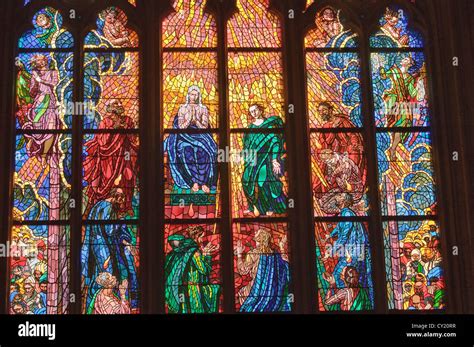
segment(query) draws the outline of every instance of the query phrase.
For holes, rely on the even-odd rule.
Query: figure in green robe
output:
[[[201,239],[204,233],[203,227],[189,227],[187,233],[189,237],[179,234],[175,234],[168,237],[168,242],[172,249],[166,256],[165,265],[166,286],[165,291],[166,302],[169,313],[213,313],[218,312],[221,289],[219,285],[211,283],[210,276],[212,269],[212,258],[210,254],[217,250],[217,246],[210,243],[200,250]]]
[[[390,79],[392,88],[386,91],[383,96],[388,112],[388,127],[405,127],[414,126],[416,117],[414,105],[418,104],[419,93],[422,94],[420,87],[421,80],[420,79],[420,73],[410,73],[410,70],[415,63],[412,56],[408,55],[403,57],[400,61],[395,63],[390,69],[380,68],[380,77],[385,80]],[[390,149],[390,155],[391,159],[395,159],[395,152],[400,142],[404,142],[410,134],[405,134],[395,133],[393,139],[392,145]]]
[[[264,214],[269,216],[275,214],[283,214],[286,210],[286,198],[283,188],[283,183],[281,179],[284,175],[284,146],[283,135],[277,130],[273,133],[269,133],[266,129],[282,129],[283,123],[279,116],[264,117],[264,108],[260,105],[255,104],[250,107],[249,111],[254,121],[248,128],[254,130],[265,130],[260,132],[250,132],[245,134],[243,138],[243,147],[245,155],[244,162],[244,170],[242,178],[243,190],[247,201],[248,207],[244,214],[252,213],[256,216]]]

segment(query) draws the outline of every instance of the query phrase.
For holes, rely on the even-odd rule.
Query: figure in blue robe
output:
[[[126,280],[128,281],[128,286],[127,297],[129,298],[131,309],[138,308],[138,282],[134,256],[131,250],[131,245],[135,244],[135,240],[129,228],[125,225],[114,225],[99,224],[87,226],[81,251],[83,286],[87,288],[86,301],[86,312],[92,312],[90,307],[100,287],[95,281],[100,272],[108,272],[115,276],[119,284]],[[115,204],[115,198],[98,202],[92,209],[89,215],[89,220],[106,220],[117,219]],[[114,195],[122,194],[119,188]],[[116,288],[118,296],[119,295],[118,288]]]
[[[196,86],[189,87],[186,104],[180,106],[178,113],[175,118],[173,124],[173,129],[188,129],[191,131],[182,131],[170,134],[165,141],[164,148],[168,155],[170,171],[176,188],[187,189],[191,189],[194,193],[201,189],[205,194],[216,189],[218,173],[217,170],[217,156],[218,146],[210,132],[201,132],[198,130],[209,129],[209,116],[207,107],[202,104],[200,89]]]
[[[291,307],[288,296],[290,277],[289,262],[283,258],[282,254],[275,252],[270,246],[271,235],[268,231],[260,230],[255,234],[256,247],[246,255],[245,260],[242,257],[242,247],[240,243],[237,250],[238,258],[237,264],[238,272],[242,275],[250,275],[254,280],[239,291],[239,295],[243,300],[240,309],[241,312],[284,312],[291,311]]]
[[[337,224],[329,236],[335,239],[332,248],[333,255],[338,255],[338,261],[334,269],[333,274],[338,288],[343,288],[345,285],[340,275],[345,267],[350,266],[355,267],[359,275],[359,283],[362,288],[368,288],[371,299],[373,294],[372,289],[371,269],[369,243],[367,231],[363,223],[343,220]],[[349,196],[345,196],[341,196],[343,206],[340,213],[340,217],[350,218],[357,217],[356,213],[350,208],[351,200]]]

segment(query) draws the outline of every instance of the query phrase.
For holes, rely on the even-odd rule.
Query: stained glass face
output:
[[[58,11],[50,7],[47,7],[37,12],[33,17],[32,23],[34,28],[28,31],[21,36],[18,43],[18,47],[31,49],[38,48],[45,49],[68,48],[73,48],[74,41],[71,33],[66,30],[63,26],[63,18]]]
[[[134,52],[86,52],[84,56],[84,98],[85,106],[84,127],[87,129],[131,129],[138,128],[139,122],[139,54]]]
[[[381,133],[377,135],[379,178],[382,214],[392,216],[419,216],[435,214],[437,208],[433,175],[430,133],[425,132],[397,133]]]
[[[218,85],[217,64],[217,54],[210,52],[198,52],[194,53],[174,52],[167,52],[163,54],[163,110],[164,118],[163,123],[165,129],[198,129],[217,128],[218,124],[218,106],[219,108],[217,85]],[[189,120],[190,111],[196,109],[199,118],[195,120]]]
[[[70,214],[69,200],[71,192],[72,171],[71,150],[72,141],[70,135],[62,134],[43,133],[39,134],[16,135],[15,165],[13,194],[14,198],[13,207],[13,216],[15,221],[32,221],[65,220],[69,218]]]
[[[81,260],[82,268],[81,272],[82,284],[82,314],[132,314],[139,313],[139,299],[140,293],[138,280],[139,272],[139,245],[138,228],[132,225],[120,224],[97,224],[84,226],[82,234]]]
[[[232,208],[234,217],[261,217],[282,216],[286,215],[287,205],[288,181],[286,167],[286,147],[282,132],[272,132],[253,131],[242,134],[231,134],[231,149],[228,159],[231,163],[232,177]],[[275,126],[279,127],[283,123],[279,117],[269,117],[261,119],[261,124],[253,126],[252,130],[270,129]]]
[[[20,53],[16,60],[17,71],[16,92],[16,128],[29,131],[57,130],[71,127],[72,121],[72,115],[75,111],[72,104],[73,90],[73,53],[39,52],[37,53]]]
[[[432,220],[420,220],[422,221],[399,222],[395,221],[385,222],[384,227],[385,260],[386,266],[389,309],[404,310],[431,310],[444,308],[445,284],[440,244],[439,228],[436,222]]]
[[[332,52],[328,53],[316,52],[306,52],[307,81],[307,103],[311,128],[343,128],[362,127],[362,122],[361,87],[360,82],[360,65],[357,53],[348,53]]]
[[[316,223],[315,227],[316,249],[316,258],[319,311],[357,311],[372,310],[374,306],[374,293],[372,279],[372,266],[367,223],[354,222],[344,219],[338,222]],[[355,216],[350,209],[342,210],[341,216],[349,218]]]
[[[236,299],[236,311],[249,313],[260,312],[288,312],[292,310],[294,296],[291,292],[290,279],[289,250],[287,230],[287,224],[283,223],[237,223],[233,225],[234,259],[234,275]]]
[[[83,214],[85,219],[94,220],[106,220],[135,219],[139,218],[138,160],[139,140],[137,134],[111,133],[96,133],[85,136],[83,147]]]
[[[315,24],[315,28],[309,31],[309,32],[305,38],[305,44],[306,48],[352,48],[357,46],[357,35],[345,27],[343,18],[341,15],[341,11],[328,6],[324,8],[316,15]]]
[[[198,132],[194,133],[188,132],[178,132],[165,135],[164,147],[165,151],[165,217],[172,219],[195,218],[215,218],[220,216],[219,204],[218,159],[218,138],[216,134]]]
[[[246,53],[229,53],[228,58],[229,92],[229,110],[230,124],[232,128],[249,128],[254,120],[249,109],[255,105],[259,105],[263,107],[266,115],[271,116],[277,116],[284,121],[284,107],[282,65],[282,58],[280,53],[272,52],[250,52]]]
[[[236,5],[239,11],[229,21],[227,27],[227,38],[229,47],[276,48],[281,47],[281,28],[279,18],[268,10],[270,4],[270,0],[237,0]]]
[[[165,225],[165,296],[167,313],[215,313],[222,312],[221,245],[221,236],[217,224],[184,224],[180,225]]]
[[[361,133],[334,132],[323,133],[313,132],[311,136],[311,144],[313,192],[313,200],[315,216],[319,217],[336,216],[363,216],[368,214],[367,179],[367,165]]]
[[[397,48],[401,47],[418,48],[423,47],[423,38],[419,32],[409,27],[409,21],[407,12],[402,8],[395,6],[391,6],[386,8],[384,15],[379,19],[380,28],[370,39],[370,46],[373,48],[378,48],[382,47],[389,48]]]
[[[88,33],[85,38],[85,48],[125,48],[138,47],[138,36],[136,32],[128,27],[127,24],[128,20],[126,14],[120,9],[116,7],[109,7],[100,13],[96,22],[97,28]]]
[[[175,0],[173,5],[175,12],[166,18],[163,22],[163,47],[184,47],[207,48],[217,46],[217,27],[215,19],[205,11],[206,0]]]
[[[380,127],[395,127],[428,126],[429,122],[428,102],[425,58],[422,52],[398,52],[396,53],[372,53],[371,57],[372,65],[372,83],[374,92],[375,114],[376,125]]]
[[[70,247],[70,235],[68,227],[56,225],[14,225],[11,232],[11,246],[12,256],[9,262],[10,271],[9,304],[9,313],[14,314],[63,314],[68,312],[69,303]]]

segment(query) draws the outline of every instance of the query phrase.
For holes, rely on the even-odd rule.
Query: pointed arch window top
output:
[[[408,16],[405,10],[400,7],[387,7],[379,22],[380,28],[370,39],[370,44],[371,48],[423,48],[423,39],[421,33],[408,27]]]
[[[306,48],[346,48],[357,47],[357,35],[351,30],[346,28],[344,24],[344,20],[341,15],[341,11],[328,6],[319,11],[315,20],[316,27],[309,32],[305,39],[305,44]]]
[[[175,12],[168,16],[163,23],[163,46],[179,48],[183,47],[194,48],[202,48],[217,47],[217,25],[213,16],[205,12],[206,0],[175,0],[173,5]]]
[[[237,4],[238,12],[229,20],[227,33],[229,47],[258,48],[276,48],[281,47],[281,26],[279,18],[274,14],[269,11],[270,0],[237,0]]]
[[[33,48],[49,49],[62,48],[72,48],[74,44],[72,34],[63,28],[63,18],[58,11],[50,7],[46,7],[46,8],[39,10],[33,17],[32,23],[34,27],[33,29],[26,32],[20,37],[18,44],[20,48],[30,49]]]
[[[85,42],[85,48],[134,48],[138,47],[138,36],[136,32],[128,27],[127,26],[128,19],[125,13],[120,9],[116,7],[110,7],[99,13],[97,21],[97,28],[86,35]]]

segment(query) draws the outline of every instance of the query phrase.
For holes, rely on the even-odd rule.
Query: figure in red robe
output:
[[[328,178],[330,174],[327,163],[321,159],[321,153],[330,152],[345,156],[358,168],[359,180],[364,183],[364,178],[366,172],[365,167],[366,164],[363,153],[363,143],[362,134],[355,132],[337,132],[337,129],[356,129],[348,116],[341,114],[334,114],[334,108],[329,102],[321,102],[318,107],[318,112],[323,124],[320,126],[324,129],[334,129],[336,132],[322,132],[316,134],[316,146],[318,154],[317,159],[318,171],[314,181],[313,190],[317,199],[320,199],[330,191],[338,188],[336,181],[329,182]]]
[[[98,133],[90,140],[85,143],[85,148],[88,154],[84,161],[84,179],[88,184],[85,192],[88,198],[88,208],[86,214],[89,212],[90,208],[98,202],[108,198],[113,188],[121,188],[125,195],[125,202],[123,206],[124,210],[119,212],[133,216],[132,201],[134,190],[136,184],[138,141],[135,134],[113,133]],[[109,130],[118,129],[134,129],[134,123],[132,119],[124,114],[125,112],[124,108],[119,100],[112,100],[107,105],[106,109],[107,113],[99,125],[99,129]]]

